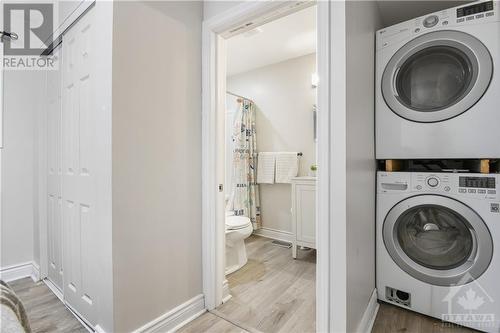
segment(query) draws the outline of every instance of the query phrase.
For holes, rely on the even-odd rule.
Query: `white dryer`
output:
[[[500,15],[498,1],[484,1],[449,9],[402,23],[377,31],[376,37],[376,159],[459,158],[500,158],[500,80]]]
[[[500,332],[500,254],[497,250],[500,246],[500,175],[432,173],[379,172],[377,176],[377,290],[379,299],[401,307],[450,322],[488,332]]]

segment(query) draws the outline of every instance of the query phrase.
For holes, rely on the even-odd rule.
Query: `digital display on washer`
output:
[[[494,189],[496,188],[495,179],[494,177],[459,177],[459,186],[461,187],[476,188],[489,188]]]
[[[462,7],[457,9],[457,18],[461,17],[475,14],[488,11],[493,10],[493,1],[487,1],[489,2],[484,2],[472,5],[466,7]]]

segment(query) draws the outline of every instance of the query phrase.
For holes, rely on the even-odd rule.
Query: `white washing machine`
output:
[[[376,37],[376,159],[459,158],[500,158],[500,82],[500,17],[498,1],[483,1],[457,7],[421,17],[377,31]]]
[[[447,321],[487,332],[500,332],[500,254],[497,250],[500,246],[500,175],[440,173],[379,172],[377,176],[377,289],[379,300]]]

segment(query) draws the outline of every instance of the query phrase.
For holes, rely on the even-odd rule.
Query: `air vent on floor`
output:
[[[411,307],[411,294],[407,292],[386,286],[386,299],[391,302],[395,302],[395,303],[409,307]]]

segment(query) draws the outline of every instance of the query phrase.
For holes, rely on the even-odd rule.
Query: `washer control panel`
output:
[[[438,173],[434,174],[430,173],[413,173],[412,182],[412,189],[419,192],[437,192],[455,194],[477,197],[491,198],[495,198],[500,194],[499,177],[498,175],[478,174],[454,174]]]
[[[396,194],[401,192],[428,193],[437,193],[443,195],[452,195],[465,196],[480,199],[500,199],[500,174],[453,173],[433,173],[411,172],[378,172],[377,181],[377,189],[378,193]]]
[[[463,194],[492,195],[498,195],[497,185],[498,187],[497,181],[495,176],[490,176],[486,175],[482,176],[472,176],[464,175],[459,177],[459,187],[458,192]]]
[[[425,191],[430,192],[436,191],[440,192],[442,191],[447,192],[451,191],[450,179],[449,174],[419,173],[413,173],[412,182],[412,189],[419,191]]]

